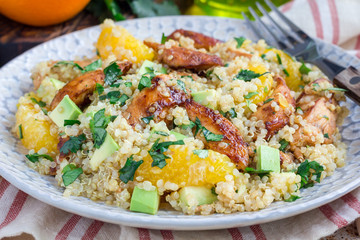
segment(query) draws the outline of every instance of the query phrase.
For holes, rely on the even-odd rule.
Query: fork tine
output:
[[[259,39],[260,39],[264,38],[258,29],[254,26],[255,24],[254,22],[249,20],[249,19],[243,11],[242,14],[242,15],[246,22],[250,27],[257,37]]]
[[[298,41],[291,36],[275,21],[264,8],[259,2],[256,2],[256,5],[258,8],[262,13],[265,16],[269,19],[271,20],[271,21],[276,27],[286,38],[290,44],[286,44],[289,46],[286,46],[292,48],[294,45],[298,43]]]
[[[250,7],[248,8],[251,14],[256,20],[257,21],[262,25],[260,26],[263,26],[272,37],[281,49],[282,48],[286,48],[287,46],[283,43],[280,40],[269,28],[260,18],[253,9],[254,8]]]
[[[285,15],[281,13],[271,1],[267,0],[265,0],[265,2],[271,9],[273,11],[288,25],[291,29],[292,30],[296,33],[297,37],[301,38],[303,40],[307,38],[309,38],[310,37],[297,26],[288,19]]]

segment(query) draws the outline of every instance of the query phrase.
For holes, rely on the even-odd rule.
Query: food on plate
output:
[[[334,87],[324,74],[314,66],[300,62],[280,50],[268,46],[263,40],[254,43],[243,37],[232,38],[224,42],[202,34],[182,29],[176,30],[167,37],[163,34],[161,44],[150,38],[143,41],[137,39],[126,30],[106,19],[96,44],[98,56],[90,58],[62,61],[55,59],[37,64],[32,71],[34,91],[27,93],[19,99],[14,131],[29,152],[25,157],[28,165],[43,174],[52,175],[64,191],[64,196],[81,196],[134,211],[155,215],[160,208],[172,208],[187,214],[200,214],[227,213],[259,210],[267,207],[274,201],[294,201],[301,197],[300,189],[312,186],[345,164],[346,146],[342,143],[338,128],[347,110],[338,104],[345,99],[342,89]]]

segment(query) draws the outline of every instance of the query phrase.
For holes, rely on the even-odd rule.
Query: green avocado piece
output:
[[[170,134],[174,135],[176,138],[176,140],[183,140],[187,137],[186,136],[180,133],[174,131],[170,131]]]
[[[192,96],[194,101],[199,103],[200,104],[212,109],[215,109],[216,106],[212,105],[214,104],[210,102],[209,103],[208,98],[215,97],[216,95],[216,90],[212,89],[207,89],[207,90],[191,93],[191,97]]]
[[[70,99],[68,95],[66,95],[62,100],[56,107],[49,115],[49,116],[55,123],[58,127],[60,127],[64,126],[64,120],[76,120],[78,117],[82,112],[76,104]]]
[[[256,152],[258,156],[257,169],[258,170],[271,170],[271,171],[279,173],[280,171],[280,155],[279,150],[268,146],[262,145],[260,145],[257,150]]]
[[[151,214],[153,215],[157,213],[159,206],[160,198],[158,193],[157,190],[149,191],[147,191],[143,189],[139,189],[136,185],[132,194],[130,206],[130,211],[140,212],[145,213]]]
[[[97,148],[89,162],[90,166],[93,171],[96,171],[101,163],[108,157],[110,156],[119,149],[119,146],[118,145],[113,139],[109,133],[108,132],[103,143],[98,150]]]
[[[201,205],[206,204],[210,204],[217,200],[217,196],[216,195],[212,193],[211,189],[208,188],[203,186],[186,186],[188,187],[184,187],[179,191],[180,201],[184,203],[188,206],[193,206],[192,201],[196,201],[198,206]]]
[[[153,69],[155,65],[155,63],[148,60],[145,60],[140,68],[138,73],[141,75],[142,75],[148,72],[146,68],[151,68]],[[160,71],[154,71],[155,75],[166,74],[167,72],[166,68],[162,67]]]

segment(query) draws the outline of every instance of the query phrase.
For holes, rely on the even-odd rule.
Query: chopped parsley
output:
[[[257,78],[266,74],[270,72],[265,72],[261,74],[257,73],[256,73],[253,71],[245,69],[241,69],[238,73],[234,78],[233,80],[242,80],[246,82],[248,82],[255,78]]]
[[[112,117],[110,116],[105,116],[105,107],[94,114],[93,118],[90,121],[90,130],[91,130],[94,141],[94,147],[96,148],[100,148],[100,147],[103,143],[105,140],[107,133],[105,129],[110,122]]]
[[[267,86],[265,86],[264,91],[265,93],[269,93],[267,92],[269,91]]]
[[[274,98],[270,98],[266,100],[262,103],[265,104],[273,100],[274,100]]]
[[[292,202],[300,198],[300,197],[295,195],[291,195],[288,199],[284,199],[285,202]]]
[[[181,78],[190,78],[192,82],[193,81],[194,81],[193,77],[190,75],[184,75],[186,76],[181,76]],[[212,69],[212,71],[213,71],[213,70]]]
[[[301,187],[299,188],[306,188],[311,187],[313,186],[315,181],[320,183],[321,174],[324,169],[318,162],[314,161],[309,162],[307,159],[302,163],[299,166],[296,173],[301,176]],[[315,174],[316,178],[314,182],[312,179],[312,176],[314,176]]]
[[[138,89],[141,91],[143,89],[151,86],[151,79],[148,77],[143,75],[140,80],[138,85]]]
[[[280,55],[278,54],[276,54],[277,59],[279,64],[282,65],[282,61]]]
[[[236,48],[240,48],[243,44],[246,39],[247,38],[242,37],[236,38],[238,37],[233,38],[236,40],[237,44]]]
[[[133,181],[135,172],[138,168],[143,162],[143,160],[138,161],[134,161],[133,159],[133,155],[132,155],[128,158],[127,158],[126,162],[124,166],[124,167],[119,170],[119,176],[120,180],[124,182],[124,183],[128,183],[129,180]]]
[[[265,55],[264,53],[260,55],[261,58],[266,60],[266,53]]]
[[[208,77],[212,74],[214,70],[213,69],[206,72],[206,77]]]
[[[227,63],[223,66],[226,67],[230,66],[229,65],[229,63]]]
[[[121,69],[119,67],[116,62],[112,62],[111,64],[104,69],[105,78],[104,81],[106,84],[110,86],[111,85],[117,80],[118,80],[122,73]]]
[[[237,116],[237,114],[234,108],[231,108],[230,110],[226,112],[220,111],[221,114],[225,117],[229,119],[232,118],[236,118]]]
[[[168,136],[170,135],[166,132],[162,131],[154,131],[155,134],[163,136]]]
[[[286,76],[290,76],[290,75],[283,65],[282,66],[282,62],[281,58],[279,54],[276,54],[276,55],[278,62],[281,66],[283,71]]]
[[[80,125],[81,122],[78,120],[64,120],[64,126],[68,126],[69,125],[70,126],[76,124]]]
[[[296,107],[296,109],[297,113],[302,114],[300,115],[304,114],[303,109],[302,111],[301,107]]]
[[[122,94],[119,99],[118,101],[120,102],[120,106],[124,106],[126,102],[130,97],[125,94]]]
[[[56,65],[55,63],[53,67],[59,67],[59,65],[69,65],[73,66],[73,67],[78,69],[82,71],[83,71],[83,68],[78,64],[72,61],[60,61],[56,63]]]
[[[290,75],[286,69],[284,67],[283,71],[285,75],[289,77]]]
[[[123,84],[127,87],[132,87],[132,82],[126,82]]]
[[[158,139],[157,139],[151,148],[148,152],[149,154],[152,158],[153,159],[152,166],[153,167],[157,166],[158,167],[161,169],[167,165],[166,160],[167,159],[171,158],[170,157],[165,155],[164,152],[167,151],[169,146],[174,145],[184,145],[184,141],[182,140],[175,141],[171,141],[159,143],[160,138]]]
[[[112,104],[116,104],[120,99],[120,95],[121,95],[120,91],[111,91],[109,92],[105,95],[100,96],[99,99],[102,100],[108,99],[111,105]]]
[[[279,148],[280,151],[285,152],[286,147],[289,145],[289,142],[284,139],[281,139],[283,140],[279,140],[281,141],[279,142],[281,146]]]
[[[326,134],[325,132],[324,137],[328,139],[330,138],[327,132]]]
[[[300,73],[303,74],[307,75],[311,70],[311,69],[306,66],[304,62],[302,62],[302,64],[299,69]]]
[[[77,167],[73,164],[69,164],[63,168],[62,173],[63,173],[62,177],[64,185],[67,186],[74,182],[83,172],[83,169],[79,167]]]
[[[164,33],[162,33],[161,42],[161,44],[165,44],[165,43],[167,40],[167,35],[166,37]]]
[[[177,80],[177,84],[180,88],[180,89],[186,93],[187,93],[186,87],[184,82],[180,80]]]
[[[22,125],[21,123],[18,127],[19,131],[19,138],[22,139],[23,139],[23,133],[22,129]]]
[[[195,122],[195,124],[196,128],[194,136],[196,136],[199,131],[202,131],[204,136],[207,142],[208,141],[220,141],[222,140],[224,136],[220,134],[215,134],[210,131],[203,126],[202,126],[200,121],[197,116]]]
[[[191,120],[190,123],[186,125],[180,125],[179,127],[182,129],[186,129],[190,128],[191,129],[197,125],[193,122]]]
[[[96,90],[99,95],[103,93],[104,92],[104,88],[101,84],[97,83],[96,84]]]
[[[81,147],[81,146],[84,141],[85,143],[86,138],[85,134],[81,134],[78,136],[70,136],[69,140],[65,142],[61,148],[60,149],[60,153],[62,153],[66,155],[70,153],[70,152],[75,153],[82,148]]]
[[[93,71],[99,68],[101,68],[102,64],[102,60],[100,59],[97,60],[84,67],[85,68],[81,71],[84,73],[89,71]]]
[[[38,101],[38,100],[32,97],[31,100],[32,102],[38,105],[39,105],[39,106],[45,115],[49,114],[47,113],[49,112],[45,109],[44,108],[46,105],[46,103],[42,101]]]
[[[207,158],[209,154],[208,150],[202,149],[196,149],[198,150],[193,150],[193,153],[199,156],[199,158],[203,158],[201,159]]]
[[[154,118],[154,115],[152,115],[150,116],[141,118],[141,119],[144,123],[149,124],[151,120],[155,119]]]
[[[257,170],[253,168],[249,167],[246,167],[245,169],[245,173],[246,172],[250,174],[257,174],[261,177],[265,176],[263,175],[268,175],[268,174],[273,171],[269,170]]]
[[[245,99],[249,99],[254,96],[258,94],[258,92],[249,92],[248,94],[244,96]]]
[[[323,118],[327,119],[328,121],[329,119],[329,117],[325,115],[323,115]]]
[[[41,154],[35,153],[33,154],[29,154],[25,155],[27,159],[33,163],[38,162],[39,160],[39,158],[44,158],[50,161],[53,161],[53,158],[50,156],[46,154]]]

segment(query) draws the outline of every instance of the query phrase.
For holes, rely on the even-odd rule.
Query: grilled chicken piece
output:
[[[214,46],[218,43],[221,43],[222,41],[216,39],[205,35],[203,34],[187,30],[181,29],[177,29],[179,30],[176,30],[168,36],[168,39],[178,40],[182,34],[182,36],[192,39],[193,41],[194,39],[194,47],[198,49],[203,48],[207,50]]]
[[[222,66],[223,64],[221,58],[217,56],[204,53],[194,50],[188,49],[181,47],[173,46],[170,48],[166,48],[165,45],[153,42],[145,41],[144,42],[147,46],[153,48],[157,53],[157,58],[159,62],[166,64],[170,67],[175,69],[179,68],[183,68],[190,69],[198,71],[205,70],[212,67],[217,66]]]
[[[227,119],[220,114],[215,113],[215,111],[200,104],[196,102],[191,99],[185,101],[184,106],[186,110],[191,121],[195,122],[197,117],[199,119],[203,127],[204,127],[214,134],[219,134],[223,135],[223,139],[219,142],[215,141],[206,141],[206,139],[198,133],[196,137],[201,139],[205,144],[206,147],[212,150],[219,152],[228,156],[236,165],[238,169],[244,169],[248,166],[249,162],[249,158],[248,145],[243,139],[239,130]]]
[[[88,102],[88,97],[94,93],[96,87],[96,83],[103,85],[104,83],[105,75],[102,70],[96,70],[94,71],[88,72],[76,78],[69,82],[61,89],[58,92],[55,96],[50,105],[50,109],[53,110],[61,101],[67,94],[73,102],[80,107],[85,106]],[[123,74],[125,74],[128,72],[132,65],[130,62],[123,62],[118,64],[119,68],[121,69]]]
[[[138,95],[134,97],[132,101],[123,115],[127,120],[130,125],[134,127],[137,124],[142,124],[141,118],[142,118],[154,115],[154,121],[157,122],[165,119],[167,111],[172,107],[182,104],[188,97],[184,92],[174,88],[170,87],[166,87],[164,88],[160,86],[160,81],[165,81],[170,79],[169,75],[162,74],[162,75],[155,76],[152,80],[152,87],[143,89]]]
[[[259,107],[255,113],[253,113],[252,117],[256,117],[259,120],[263,120],[265,124],[265,128],[268,130],[266,137],[267,141],[269,139],[281,129],[289,123],[289,116],[293,113],[295,106],[295,99],[291,96],[290,91],[283,78],[278,76],[274,78],[277,83],[277,85],[270,97],[267,98],[267,102]],[[275,101],[280,108],[278,111],[275,111],[272,105]]]

